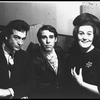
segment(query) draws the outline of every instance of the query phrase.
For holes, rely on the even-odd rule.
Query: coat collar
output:
[[[40,49],[40,47],[37,51],[38,55],[36,59],[38,59],[38,62],[36,63],[40,63],[42,68],[45,69],[46,69],[50,72],[55,74],[54,70],[53,69],[50,64],[49,64],[47,60],[44,56]],[[57,75],[61,74],[61,73],[63,69],[63,65],[60,57],[59,52],[57,52],[56,48],[55,51],[57,53],[58,61],[58,70]]]

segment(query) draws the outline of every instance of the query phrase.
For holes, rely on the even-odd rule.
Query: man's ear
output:
[[[8,35],[6,30],[4,30],[5,41],[6,40],[8,40]]]
[[[6,35],[5,37],[6,41],[8,38]]]

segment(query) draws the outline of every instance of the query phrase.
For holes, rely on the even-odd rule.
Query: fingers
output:
[[[78,74],[76,72],[76,67],[72,68],[71,69],[71,73],[74,77],[74,75],[77,76]],[[82,68],[80,68],[79,73],[79,75],[82,75]]]
[[[82,74],[82,68],[80,68],[79,73],[81,76]]]
[[[71,67],[71,73],[73,76],[73,69]]]
[[[74,67],[73,72],[75,76],[77,76],[76,69],[76,67]]]
[[[76,67],[74,67],[74,72],[76,72],[75,69],[76,71]]]
[[[71,73],[73,76],[76,75],[76,70],[75,72],[76,68],[76,67],[72,68],[71,69]]]

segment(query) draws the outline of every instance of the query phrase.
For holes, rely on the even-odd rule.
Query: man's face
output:
[[[13,35],[12,33],[8,40],[9,45],[10,47],[13,51],[17,51],[21,49],[22,45],[23,45],[26,38],[26,31],[21,32],[23,31],[21,31],[13,30]]]
[[[55,43],[57,40],[57,38],[55,38],[54,33],[47,30],[43,30],[41,34],[41,45],[43,49],[47,52],[51,52],[53,49],[55,45]]]

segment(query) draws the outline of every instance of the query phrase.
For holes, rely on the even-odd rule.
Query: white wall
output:
[[[23,47],[23,49],[27,50],[26,49],[28,45],[31,41],[35,43],[37,43],[37,36],[36,36],[38,28],[43,24],[49,24],[55,27],[56,28],[58,33],[61,34],[68,35],[72,35],[73,27],[73,26],[72,22],[75,17],[80,14],[80,7],[82,4],[82,2],[66,1],[61,2],[55,1],[56,2],[52,1],[53,2],[49,1],[28,1],[30,2],[26,1],[3,1],[1,2],[0,0],[0,24],[2,25],[6,25],[10,21],[16,19],[20,19],[24,20],[29,23],[27,24],[33,25],[30,31],[29,32],[28,36]]]
[[[72,35],[73,27],[73,21],[76,16],[80,14],[80,7],[82,4],[82,2],[58,2],[60,3],[56,3],[57,11],[56,9],[57,13],[57,18],[56,16],[57,20],[57,28],[60,34],[71,35]]]
[[[61,2],[55,1],[57,2],[43,1],[39,2],[38,0],[38,2],[34,1],[28,1],[30,2],[26,1],[27,2],[23,1],[3,1],[5,2],[0,2],[0,24],[6,25],[9,21],[16,19],[21,19],[27,21],[30,25],[35,24],[50,24],[54,26],[56,28],[57,28],[58,33],[68,35],[72,35],[72,27],[73,29],[72,21],[80,12],[80,5],[83,3],[81,2],[75,2],[70,1],[70,2],[68,1],[64,2],[66,1]]]

